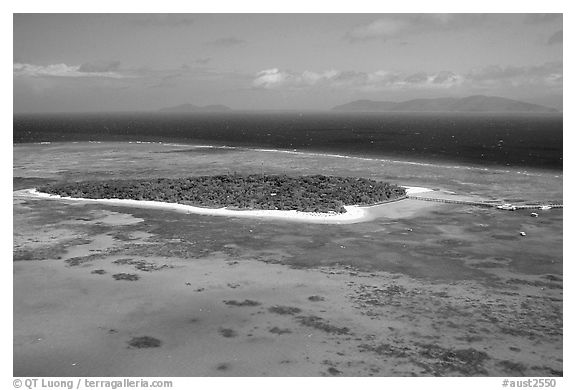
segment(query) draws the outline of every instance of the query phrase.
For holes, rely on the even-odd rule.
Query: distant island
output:
[[[179,105],[160,109],[159,112],[168,113],[200,113],[205,112],[209,113],[216,112],[223,112],[232,111],[231,108],[224,105],[216,105],[198,106],[191,104],[187,103]]]
[[[559,110],[539,105],[501,97],[477,95],[461,98],[428,98],[416,99],[400,102],[361,100],[355,101],[334,107],[331,111],[350,112],[483,112],[506,113],[555,113]]]
[[[407,191],[401,186],[368,179],[319,175],[292,177],[285,175],[267,175],[263,174],[243,175],[228,175],[206,176],[172,179],[95,181],[61,184],[49,184],[37,189],[41,192],[66,197],[92,199],[123,199],[156,201],[212,208],[232,207],[236,209],[283,210],[293,210],[305,212],[328,213],[346,213],[345,205],[370,205],[403,198]]]

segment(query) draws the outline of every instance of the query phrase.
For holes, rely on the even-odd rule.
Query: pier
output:
[[[416,200],[435,202],[453,204],[458,204],[474,206],[488,208],[499,208],[499,206],[505,206],[500,203],[477,201],[468,200],[448,199],[427,197],[415,195],[409,195],[405,198]],[[507,208],[500,208],[504,210],[508,210],[539,209],[541,210],[544,206],[546,210],[547,209],[559,208],[563,208],[563,204],[551,204],[529,205],[517,204],[519,205],[511,205]]]

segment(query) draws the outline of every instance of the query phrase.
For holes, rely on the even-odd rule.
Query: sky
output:
[[[353,14],[13,14],[13,77],[15,113],[50,112],[133,111],[152,110],[187,103],[198,105],[221,104],[240,110],[323,110],[358,99],[393,101],[437,97],[461,97],[478,94],[506,97],[562,109],[563,77],[563,14]]]

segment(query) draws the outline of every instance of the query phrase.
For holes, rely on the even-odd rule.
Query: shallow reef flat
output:
[[[373,220],[355,224],[333,225],[304,224],[277,220],[225,217],[167,212],[163,210],[14,196],[14,376],[517,376],[563,376],[563,323],[562,210],[547,210],[532,218],[529,211],[504,212],[500,210],[408,200],[393,203]],[[14,161],[15,190],[90,176],[105,179],[108,171],[125,178],[137,171],[142,177],[181,176],[185,170],[215,175],[230,166],[246,171],[258,171],[264,156],[257,153],[193,154],[181,161],[164,157],[183,153],[158,153],[168,146],[105,144],[15,146]],[[316,156],[299,169],[302,161],[284,156],[270,160],[270,171],[283,164],[293,174],[336,171],[477,196],[502,200],[561,200],[561,177],[557,173],[531,172],[521,180],[516,175],[472,170],[466,174],[447,175],[440,169],[425,168],[423,172],[403,165],[360,162],[343,164]]]

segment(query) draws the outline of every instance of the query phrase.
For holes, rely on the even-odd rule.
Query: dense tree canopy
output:
[[[405,196],[405,189],[396,185],[362,178],[339,177],[319,175],[294,177],[283,175],[273,175],[256,174],[252,175],[230,175],[204,176],[175,179],[127,180],[99,181],[45,185],[39,191],[68,197],[98,199],[108,199],[112,198],[157,201],[184,204],[205,207],[227,207],[241,209],[291,210],[310,212],[346,212],[342,205],[368,205],[392,200]]]

